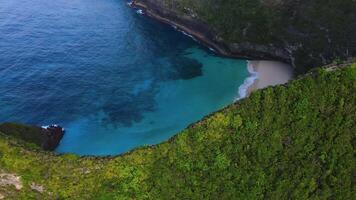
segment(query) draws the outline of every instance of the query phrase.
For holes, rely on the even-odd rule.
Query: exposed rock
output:
[[[246,57],[251,57],[253,56],[264,59],[275,59],[280,60],[286,62],[290,62],[290,57],[288,52],[284,49],[279,48],[275,47],[272,45],[267,46],[265,45],[252,44],[252,43],[245,42],[243,43],[236,43],[228,44],[229,49],[232,54],[244,55]]]
[[[0,132],[6,135],[24,140],[24,141],[35,144],[37,145],[45,150],[53,150],[57,147],[65,132],[63,128],[57,125],[53,125],[42,127],[31,126],[14,123],[2,123],[4,124],[0,124]]]
[[[13,174],[4,173],[0,174],[0,186],[13,186],[18,190],[22,189],[23,186],[19,176],[14,175],[14,174]]]
[[[41,146],[45,150],[54,150],[59,144],[64,135],[64,131],[65,132],[63,128],[57,125],[51,125],[47,127],[42,127],[42,135],[44,136],[44,140]]]
[[[43,186],[39,185],[35,183],[31,183],[30,185],[31,189],[40,193],[43,193],[44,191],[44,190]]]

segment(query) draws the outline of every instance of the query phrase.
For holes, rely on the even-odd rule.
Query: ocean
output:
[[[238,89],[249,75],[246,60],[230,59],[220,57],[191,38],[169,26],[155,21],[129,7],[125,0],[18,0],[14,1],[0,0],[0,122],[15,122],[38,125],[60,124],[66,131],[65,135],[56,151],[60,153],[74,153],[80,155],[117,155],[141,146],[161,143],[203,117],[232,103],[241,96]]]

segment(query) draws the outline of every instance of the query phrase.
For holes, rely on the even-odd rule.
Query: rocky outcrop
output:
[[[10,186],[14,186],[16,190],[18,190],[22,189],[23,186],[19,176],[17,176],[14,174],[5,173],[1,173],[0,176],[0,185],[1,187]]]
[[[59,144],[64,135],[65,131],[63,128],[57,125],[53,125],[42,127],[31,126],[14,123],[2,123],[4,124],[0,124],[0,133],[17,138],[21,139],[27,142],[35,144],[45,150],[51,151],[55,149]]]
[[[40,197],[42,194],[47,195],[51,195],[51,193],[46,191],[44,187],[38,183],[32,182],[28,185],[27,184],[22,177],[14,173],[5,173],[1,171],[0,172],[0,199],[19,199],[15,197],[17,193],[20,193],[22,189],[22,191],[26,191],[29,186],[29,190],[30,189],[38,194],[36,199],[45,199]],[[23,199],[25,198],[20,198]]]
[[[44,191],[44,187],[41,185],[37,184],[33,182],[30,184],[30,188],[35,191],[41,193],[45,192]]]
[[[54,150],[59,144],[64,135],[64,131],[65,132],[63,128],[57,125],[50,125],[50,126],[43,128],[45,127],[42,127],[42,131],[43,139],[41,146],[44,150]]]

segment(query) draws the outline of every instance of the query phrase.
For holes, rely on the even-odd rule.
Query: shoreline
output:
[[[245,79],[243,84],[239,86],[238,93],[238,97],[234,100],[236,101],[240,100],[249,96],[251,93],[258,80],[258,75],[254,68],[250,63],[250,61],[247,61],[247,69],[249,73],[249,76],[246,78]]]
[[[247,61],[247,66],[250,76],[246,78],[244,84],[240,86],[239,91],[239,96],[238,100],[245,98],[251,95],[253,91],[271,86],[274,86],[284,84],[293,79],[294,75],[292,66],[278,61],[255,60]]]
[[[287,64],[286,60],[269,55],[262,55],[261,52],[256,52],[256,56],[251,56],[251,52],[238,54],[231,51],[223,41],[218,41],[215,34],[210,29],[204,25],[200,26],[195,30],[187,25],[194,26],[188,19],[180,19],[174,16],[170,16],[166,13],[160,13],[156,10],[148,8],[150,6],[136,1],[131,1],[128,6],[139,10],[135,11],[140,15],[144,14],[158,21],[171,26],[189,37],[205,46],[219,56],[230,58],[245,59],[247,60],[247,68],[250,75],[245,80],[243,84],[239,86],[238,92],[238,96],[235,101],[248,97],[253,91],[267,87],[286,83],[293,78],[293,68],[291,64]],[[176,21],[169,19],[171,18],[176,19]]]
[[[140,3],[136,1],[133,1],[128,4],[131,8],[138,9],[139,14],[144,14],[162,23],[167,24],[171,26],[177,30],[182,32],[188,36],[193,38],[204,45],[205,46],[209,48],[212,48],[217,54],[221,56],[227,57],[244,58],[235,56],[232,54],[227,52],[226,48],[222,45],[217,43],[217,42],[210,39],[205,35],[188,27],[182,23],[176,22],[165,17],[161,14],[156,13],[149,9],[147,5]],[[211,31],[209,30],[205,30],[208,34],[212,36],[213,34],[209,32]]]

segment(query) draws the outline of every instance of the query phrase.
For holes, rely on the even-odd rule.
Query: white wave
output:
[[[135,12],[138,14],[143,15],[144,14],[143,10],[139,9]]]
[[[258,75],[256,71],[255,72],[253,68],[250,63],[248,61],[247,68],[250,74],[250,76],[245,79],[243,84],[239,87],[238,93],[238,97],[234,100],[237,101],[244,98],[248,95],[248,89],[253,85],[256,80],[257,78],[258,80]]]
[[[193,36],[189,34],[184,31],[180,30],[180,32],[181,32],[185,35],[189,37],[196,42],[200,43],[199,42],[194,36]]]
[[[215,49],[214,49],[210,47],[209,46],[209,50],[216,53]]]
[[[50,127],[58,127],[60,126],[56,124],[53,124],[49,125],[41,126],[41,128],[46,129],[48,129]],[[63,129],[62,127],[62,131],[65,131],[64,127]]]
[[[193,39],[195,38],[193,36],[189,34],[184,31],[181,31],[183,34]]]
[[[132,6],[133,2],[131,1],[127,3],[127,5]]]

